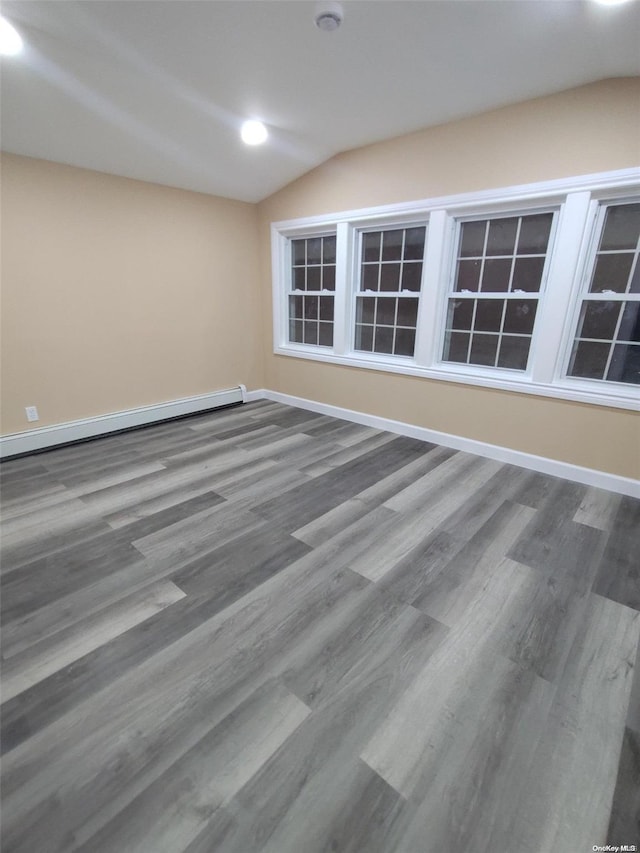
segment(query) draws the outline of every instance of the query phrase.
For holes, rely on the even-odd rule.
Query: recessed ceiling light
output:
[[[606,6],[614,6],[621,5],[625,3],[629,2],[629,0],[595,0],[598,4]]]
[[[20,52],[23,46],[23,40],[16,30],[4,17],[0,16],[0,55],[14,55]]]
[[[263,123],[257,120],[248,120],[243,123],[241,130],[241,139],[248,145],[259,145],[265,142],[268,136],[268,132],[267,129]]]

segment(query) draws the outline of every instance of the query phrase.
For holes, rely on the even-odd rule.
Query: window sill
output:
[[[482,375],[471,370],[465,371],[445,365],[427,368],[416,364],[415,359],[396,356],[393,360],[381,358],[374,354],[370,356],[351,353],[347,355],[337,355],[328,349],[313,348],[293,345],[274,347],[273,354],[345,366],[406,375],[447,382],[565,400],[593,405],[636,411],[640,411],[640,387],[628,385],[614,391],[610,388],[601,389],[586,381],[577,379],[565,379],[562,384],[549,384],[535,383],[525,373],[516,377]]]

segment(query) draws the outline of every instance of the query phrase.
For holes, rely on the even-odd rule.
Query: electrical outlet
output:
[[[29,406],[25,408],[26,416],[28,421],[31,422],[38,421],[39,419],[38,411],[36,406]]]

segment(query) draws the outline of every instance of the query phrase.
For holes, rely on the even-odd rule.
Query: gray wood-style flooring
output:
[[[640,844],[640,679],[638,675],[640,501],[437,446],[264,401],[6,462],[2,467],[3,853],[547,853],[589,853],[595,845]]]

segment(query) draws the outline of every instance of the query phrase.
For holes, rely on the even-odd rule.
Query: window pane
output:
[[[318,319],[318,297],[307,296],[303,297],[304,301],[304,318],[308,320],[309,319]]]
[[[389,263],[381,265],[381,276],[380,291],[399,291],[400,275],[400,271],[401,265],[398,263]]]
[[[473,334],[472,341],[470,359],[470,363],[475,364],[489,366],[494,366],[495,362],[498,342],[499,339],[497,335],[479,334]]]
[[[466,222],[461,225],[461,240],[460,257],[478,257],[483,255],[487,220],[475,222]]]
[[[379,298],[377,301],[377,312],[376,325],[382,325],[393,326],[395,322],[397,299]]]
[[[291,342],[302,343],[303,341],[303,326],[302,321],[296,320],[291,320],[289,327],[289,338]]]
[[[396,332],[394,355],[413,356],[415,347],[415,330],[411,329],[398,329]]]
[[[316,290],[316,291],[321,289],[321,269],[318,265],[318,267],[307,267],[307,290]]]
[[[373,326],[356,325],[356,330],[355,349],[357,350],[371,352],[373,349]]]
[[[333,346],[333,323],[321,322],[319,324],[319,346]]]
[[[426,227],[406,228],[405,235],[404,260],[422,260],[424,253],[424,247],[426,231]]]
[[[334,317],[334,297],[320,297],[320,320],[333,321]]]
[[[382,260],[387,261],[400,260],[402,255],[403,230],[392,230],[383,232]]]
[[[356,323],[368,323],[373,324],[375,319],[375,308],[376,298],[365,297],[356,299]]]
[[[506,292],[509,288],[509,282],[511,271],[512,259],[486,259],[482,279],[482,292]]]
[[[635,249],[640,235],[640,204],[623,204],[610,206],[607,212],[600,248],[601,251],[608,250]]]
[[[321,264],[322,238],[313,238],[308,240],[307,241],[307,264]]]
[[[379,353],[384,353],[388,354],[392,353],[393,347],[393,339],[394,333],[393,329],[382,327],[376,327],[375,332],[375,341],[374,350]]]
[[[294,320],[298,319],[302,319],[303,313],[303,301],[304,297],[300,296],[289,296],[289,310],[290,318]]]
[[[402,284],[401,289],[417,292],[420,291],[422,271],[422,262],[414,262],[412,263],[404,263],[402,273]]]
[[[466,299],[464,300],[449,300],[447,320],[446,328],[471,330],[473,311],[475,300]]]
[[[500,330],[504,305],[504,300],[485,300],[479,299],[477,302],[474,329],[480,331],[486,331],[499,332]]]
[[[459,260],[458,266],[455,290],[460,291],[468,290],[476,292],[479,287],[479,281],[481,266],[481,261],[477,260]]]
[[[495,219],[490,221],[486,255],[509,255],[514,253],[515,243],[518,221],[517,217],[502,219]]]
[[[443,359],[449,361],[466,363],[470,336],[468,333],[454,332],[449,332],[445,339],[445,350]]]
[[[410,298],[400,298],[398,301],[398,306],[397,325],[407,327],[415,327],[417,323],[418,299]]]
[[[518,258],[515,262],[514,273],[511,286],[511,291],[522,290],[528,292],[538,292],[540,288],[545,261],[545,257],[537,257],[533,258]]]
[[[294,268],[293,273],[294,273],[293,282],[293,288],[297,290],[306,290],[306,270],[305,266],[300,268]]]
[[[590,342],[580,341],[575,347],[572,363],[569,373],[569,375],[582,378],[599,379],[603,378],[607,360],[609,353],[610,345],[605,343]]]
[[[336,258],[336,236],[323,237],[323,264],[335,264]]]
[[[630,293],[640,293],[640,257],[636,259],[634,271],[632,275],[631,282],[629,290]]]
[[[526,370],[531,338],[527,337],[522,337],[507,335],[503,335],[500,342],[500,347],[498,361],[499,367],[521,370]]]
[[[376,232],[372,233],[367,233],[363,234],[363,261],[379,261],[380,257],[381,236],[380,232]]]
[[[628,302],[624,304],[623,315],[617,337],[618,341],[626,341],[640,343],[640,302]]]
[[[294,293],[301,291],[306,295],[291,295],[288,300],[289,318],[289,338],[291,342],[313,345],[331,346],[333,335],[333,296],[320,298],[318,294],[323,289],[329,291],[335,290],[335,260],[336,238],[334,234],[328,236],[291,240],[292,273],[291,288]],[[323,329],[319,327],[319,318],[322,310]]]
[[[630,253],[600,255],[597,259],[590,289],[591,292],[601,292],[608,290],[622,293],[626,291],[634,256]]]
[[[586,301],[583,305],[581,322],[578,335],[581,338],[592,338],[606,340],[613,340],[622,304],[618,302]]]
[[[322,288],[326,290],[335,290],[335,266],[324,266],[322,273]]]
[[[504,326],[504,332],[511,333],[532,334],[537,306],[536,300],[510,300],[507,304]]]
[[[517,253],[520,255],[525,254],[545,254],[547,249],[553,216],[552,212],[522,217],[520,233],[518,241]]]
[[[306,262],[306,240],[302,239],[297,240],[292,240],[292,263],[295,265],[304,265]]]
[[[380,267],[376,264],[374,265],[368,264],[370,265],[364,264],[362,270],[362,290],[366,291],[367,290],[378,291],[378,279]]]
[[[609,370],[607,374],[607,379],[611,381],[617,381],[632,384],[640,384],[640,345],[617,344],[614,349]]]
[[[304,343],[317,345],[318,341],[317,337],[318,333],[318,323],[311,321],[305,321],[303,325],[304,327]]]

